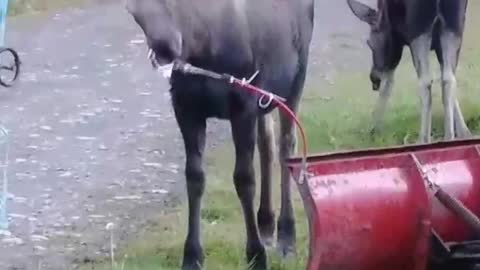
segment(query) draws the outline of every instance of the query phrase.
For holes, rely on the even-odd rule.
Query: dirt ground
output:
[[[77,264],[90,261],[109,252],[109,233],[106,229],[107,224],[114,223],[118,245],[135,238],[138,232],[171,206],[183,201],[183,148],[171,109],[166,82],[152,70],[146,59],[146,48],[141,33],[119,3],[113,3],[66,10],[44,16],[16,18],[8,22],[7,44],[19,51],[23,62],[23,71],[20,84],[10,89],[0,89],[0,121],[11,133],[8,212],[10,219],[10,230],[0,232],[0,269],[74,269]],[[313,43],[309,78],[310,82],[327,81],[334,71],[368,69],[369,57],[364,46],[365,25],[358,23],[347,8],[345,1],[316,0],[316,25]],[[212,121],[209,127],[209,149],[218,145],[230,137],[226,124]]]

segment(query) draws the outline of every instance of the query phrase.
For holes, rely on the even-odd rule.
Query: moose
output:
[[[379,92],[379,97],[373,112],[373,122],[372,135],[382,128],[382,122],[391,93],[394,82],[394,73],[401,60],[404,46],[409,46],[419,82],[419,92],[421,108],[420,128],[418,142],[423,143],[431,142],[431,133],[432,97],[431,93],[432,83],[432,77],[430,69],[429,56],[430,51],[434,50],[441,67],[442,96],[444,111],[444,140],[469,137],[471,133],[466,124],[456,96],[457,85],[456,78],[456,71],[462,44],[468,0],[377,0],[377,10],[355,0],[347,0],[348,5],[355,16],[370,26],[370,33],[367,43],[371,50],[373,63],[371,68],[370,77],[373,90]]]
[[[239,78],[246,78],[259,71],[251,84],[270,91],[286,100],[286,105],[297,114],[306,76],[310,45],[313,31],[314,9],[314,0],[196,0],[126,0],[126,9],[144,33],[149,50],[148,56],[153,66],[158,67],[180,60],[198,67],[220,73],[227,73]],[[202,269],[204,257],[200,236],[200,213],[202,196],[204,192],[206,178],[202,164],[206,137],[206,120],[211,117],[229,121],[235,150],[235,163],[233,175],[233,182],[242,207],[246,229],[246,258],[253,269],[267,269],[265,246],[271,244],[275,229],[275,219],[272,207],[271,185],[274,150],[274,136],[271,112],[275,109],[274,104],[265,108],[259,105],[260,98],[227,83],[195,75],[189,75],[173,70],[170,79],[170,91],[175,117],[183,139],[186,158],[185,171],[188,200],[188,233],[185,241],[182,268],[186,270]],[[280,114],[279,155],[281,166],[281,208],[277,223],[277,247],[283,257],[295,253],[295,221],[291,198],[291,183],[289,171],[283,161],[294,153],[296,145],[296,137],[294,125],[284,116]],[[253,161],[256,144],[258,145],[261,167],[261,194],[259,209],[255,217],[254,196],[256,191]]]

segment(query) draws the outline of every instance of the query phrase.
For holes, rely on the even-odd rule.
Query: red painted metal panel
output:
[[[449,212],[433,197],[429,194],[418,169],[425,169],[429,178],[438,184],[447,192],[461,201],[476,214],[480,216],[480,177],[480,139],[475,140],[455,141],[432,144],[380,149],[372,149],[308,157],[310,178],[303,183],[297,181],[308,216],[310,227],[310,257],[307,270],[329,270],[424,269],[428,253],[430,223],[438,231],[441,237],[448,241],[461,241],[470,239],[470,231],[461,220]],[[294,177],[299,177],[301,159],[290,159],[288,163]],[[415,155],[422,166],[418,168],[412,158],[411,154]]]
[[[476,147],[470,146],[465,146],[417,152],[416,156],[426,171],[429,178],[450,195],[459,200],[471,211],[478,216],[480,215],[480,156]],[[433,197],[432,202],[432,221],[433,227],[442,238],[446,241],[463,241],[472,239],[471,231],[462,220],[458,218]]]
[[[312,219],[310,224],[311,234],[311,254],[308,270],[351,270],[402,269],[423,270],[426,262],[428,240],[430,208],[427,194],[415,165],[408,155],[387,157],[349,160],[341,162],[312,163],[310,172],[314,175],[301,187],[303,195],[306,199],[307,210]]]

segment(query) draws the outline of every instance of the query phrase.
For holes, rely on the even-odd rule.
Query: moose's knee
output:
[[[445,71],[447,72],[443,72],[442,77],[442,84],[444,88],[448,88],[449,87],[454,86],[458,83],[457,82],[455,75],[450,71]]]
[[[424,75],[420,77],[419,82],[419,86],[422,91],[431,91],[431,88],[433,84],[433,79],[428,75]]]
[[[255,190],[255,182],[254,175],[253,166],[248,165],[240,166],[237,165],[234,171],[233,178],[234,178],[234,182],[237,193],[240,197],[241,198],[249,198],[254,196]]]
[[[198,195],[204,194],[203,193],[205,186],[205,175],[203,169],[200,164],[201,163],[193,162],[187,162],[186,169],[185,167],[185,172],[188,190]]]
[[[185,170],[187,181],[196,179],[201,180],[203,180],[205,176],[204,175],[204,171],[201,164],[201,158],[197,157],[187,157],[187,160]]]
[[[294,132],[290,133],[284,134],[281,136],[280,145],[280,154],[282,158],[288,157],[295,149],[296,145],[296,136]]]
[[[246,184],[250,184],[254,183],[254,176],[253,167],[248,165],[243,165],[245,166],[236,166],[233,176],[235,182],[238,183]]]
[[[194,181],[202,180],[205,178],[203,169],[198,167],[187,167],[185,172],[187,180],[187,181],[196,180]]]
[[[431,77],[432,76],[424,75],[420,77],[419,82],[419,90],[420,99],[422,106],[430,106],[432,102],[431,90],[432,88],[433,81]]]

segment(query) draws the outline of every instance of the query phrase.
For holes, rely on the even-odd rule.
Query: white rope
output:
[[[274,98],[273,94],[271,93],[267,94],[269,95],[262,95],[258,101],[258,106],[262,109],[267,109],[271,104]],[[264,103],[262,102],[265,97],[268,97],[268,100]]]
[[[247,82],[248,82],[249,85],[258,75],[259,74],[259,70],[257,70],[249,79]]]

